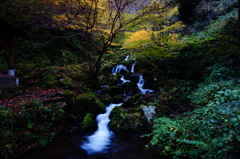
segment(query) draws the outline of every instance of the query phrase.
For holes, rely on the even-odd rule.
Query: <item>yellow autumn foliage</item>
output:
[[[141,29],[141,30],[131,33],[127,33],[128,35],[128,37],[124,42],[123,48],[134,48],[137,44],[138,46],[140,45],[141,47],[141,43],[144,44],[145,44],[145,41],[150,40],[152,36],[153,32],[151,29],[145,30],[146,29]]]

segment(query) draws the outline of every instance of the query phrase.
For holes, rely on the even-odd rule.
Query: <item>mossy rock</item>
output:
[[[134,83],[138,83],[139,81],[139,75],[135,74],[134,74],[130,76],[130,81]]]
[[[82,94],[81,94],[76,97],[75,100],[75,107],[76,113],[82,113],[80,114],[84,115],[88,113],[91,113],[95,115],[102,113],[105,113],[105,105],[99,100],[95,94],[96,93],[91,92],[87,92]]]
[[[122,97],[123,96],[118,95],[116,96],[114,96],[112,102],[115,103],[123,103],[124,101]]]
[[[141,95],[139,94],[135,94],[137,95],[134,95],[126,100],[122,105],[123,108],[129,108],[134,107],[138,105],[138,100]]]
[[[97,128],[96,117],[97,116],[91,113],[88,113],[84,118],[83,123],[81,127],[81,130],[85,132],[91,132],[96,130]]]
[[[128,92],[134,89],[138,88],[137,84],[132,82],[128,82],[124,83],[118,86],[123,89],[127,92]]]
[[[107,85],[105,84],[112,85],[117,85],[119,80],[121,77],[121,75],[117,75],[109,74],[111,75],[107,75],[101,78],[103,79],[100,80],[100,84],[103,85]]]
[[[113,86],[106,89],[106,90],[109,95],[113,97],[117,95],[121,95],[124,94],[124,89],[121,88],[116,86]]]
[[[82,93],[90,92],[90,89],[82,85],[78,87],[80,88],[77,89],[77,93],[83,94]]]
[[[145,132],[149,130],[149,125],[147,119],[144,115],[142,110],[138,108],[135,108],[134,112],[132,109],[129,111],[121,107],[115,107],[112,111],[110,117],[111,118],[110,125],[111,130],[112,130],[117,133],[138,133]]]
[[[110,103],[111,105],[112,100],[113,100],[111,96],[108,94],[102,94],[102,93],[98,95],[98,97],[107,107]]]

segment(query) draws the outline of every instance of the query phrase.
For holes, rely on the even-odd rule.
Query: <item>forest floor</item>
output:
[[[34,99],[39,99],[44,103],[49,103],[53,101],[60,100],[63,98],[63,91],[65,91],[61,88],[52,88],[50,89],[38,87],[27,87],[29,88],[25,88],[25,90],[23,94],[19,95],[10,95],[1,99],[0,100],[0,106],[11,107],[15,107],[13,108],[17,109],[19,105],[23,104],[28,105],[32,103],[33,103]]]

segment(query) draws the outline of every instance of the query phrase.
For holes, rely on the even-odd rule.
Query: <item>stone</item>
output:
[[[87,92],[79,95],[75,98],[75,105],[74,105],[76,113],[82,113],[80,114],[84,115],[88,113],[91,113],[95,115],[103,113],[105,113],[105,106],[97,97],[95,93],[91,92]]]
[[[19,79],[17,77],[10,75],[0,75],[0,89],[1,87],[5,87],[18,86],[19,84]]]
[[[97,128],[96,119],[96,115],[95,115],[91,113],[87,113],[85,117],[84,118],[83,123],[81,127],[81,131],[82,130],[86,132],[87,131],[95,131]]]
[[[128,110],[121,107],[115,107],[112,111],[110,115],[110,120],[111,118],[110,125],[111,130],[112,130],[117,133],[138,133],[145,132],[149,130],[149,127],[147,119],[144,115],[141,109],[136,108],[132,108]]]
[[[157,107],[153,106],[143,106],[141,107],[143,111],[145,116],[147,119],[150,124],[153,117],[155,113],[156,115],[155,108]]]

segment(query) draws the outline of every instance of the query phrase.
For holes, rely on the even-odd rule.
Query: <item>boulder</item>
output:
[[[98,95],[98,97],[100,100],[101,101],[105,104],[104,105],[108,106],[112,101],[113,99],[109,94],[105,94],[101,93]]]
[[[137,95],[134,95],[127,99],[122,105],[123,108],[129,108],[138,106],[138,100],[141,95],[139,94],[135,94]]]
[[[139,81],[139,75],[137,74],[132,74],[130,77],[130,81],[134,83],[138,83]]]
[[[110,115],[110,120],[111,118],[110,125],[111,130],[112,130],[117,133],[137,133],[146,132],[148,129],[149,131],[149,126],[147,118],[144,115],[142,109],[136,108],[132,108],[128,110],[125,109],[121,107],[115,107],[112,111]]]
[[[106,88],[106,92],[113,97],[117,95],[121,95],[124,94],[124,89],[116,86],[111,86],[113,87]]]
[[[97,129],[96,116],[96,115],[91,114],[93,113],[87,113],[85,117],[84,118],[83,123],[81,127],[81,130],[87,132],[92,132],[96,130]]]
[[[123,103],[124,101],[122,97],[123,96],[117,95],[113,97],[112,103]]]
[[[76,112],[77,113],[81,113],[82,115],[86,115],[87,113],[91,113],[95,115],[102,113],[105,113],[105,106],[97,97],[95,93],[91,92],[87,92],[79,95],[75,98],[75,103],[74,108]]]

